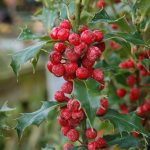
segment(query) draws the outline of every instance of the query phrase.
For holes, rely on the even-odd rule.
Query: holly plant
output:
[[[19,36],[19,40],[35,40],[36,42],[31,46],[23,50],[12,55],[11,67],[18,77],[21,66],[26,62],[30,61],[35,69],[37,63],[39,58],[42,53],[48,54],[47,70],[56,77],[64,79],[64,83],[61,87],[54,95],[54,100],[44,101],[40,109],[35,112],[22,114],[18,120],[16,127],[17,132],[20,138],[23,132],[28,126],[33,125],[39,126],[44,120],[48,119],[48,114],[52,111],[59,111],[58,116],[58,122],[61,134],[69,140],[64,145],[63,150],[95,150],[112,148],[116,145],[124,149],[145,149],[149,146],[148,139],[149,134],[150,106],[150,39],[149,41],[150,5],[149,0],[69,0],[48,0],[43,2],[44,7],[33,17],[42,22],[46,32],[41,35],[35,34],[28,27],[24,28]]]

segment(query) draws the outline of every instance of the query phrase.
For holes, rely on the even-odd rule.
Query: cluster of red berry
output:
[[[55,27],[51,30],[50,34],[50,38],[57,41],[54,45],[54,50],[50,54],[49,60],[47,66],[48,70],[52,73],[57,77],[62,77],[67,81],[60,87],[62,88],[55,93],[54,97],[57,102],[67,102],[66,106],[61,107],[60,114],[58,118],[58,121],[61,127],[61,133],[65,136],[72,142],[79,140],[80,134],[76,128],[81,122],[85,118],[85,114],[78,101],[70,98],[65,95],[67,94],[71,94],[73,89],[73,84],[72,80],[77,78],[83,80],[88,78],[92,78],[100,83],[100,89],[104,89],[104,72],[100,69],[94,69],[93,66],[100,57],[102,53],[105,49],[105,44],[106,43],[102,42],[103,38],[103,33],[98,30],[90,31],[85,25],[79,30],[79,34],[75,33],[71,33],[71,23],[67,20],[63,20],[59,25],[59,27]],[[97,131],[88,127],[85,134],[88,139],[93,139],[97,138],[95,141],[89,142],[87,146],[89,150],[95,150],[99,148],[102,148],[106,146],[106,142],[103,138],[97,137]],[[97,109],[97,115],[101,116],[105,114],[108,107],[108,100],[104,98],[100,100],[101,107]],[[74,145],[68,143],[64,145],[64,150],[66,150]]]
[[[139,106],[136,111],[137,115],[141,117],[144,117],[146,113],[150,111],[150,99],[148,100],[146,100],[143,105]]]

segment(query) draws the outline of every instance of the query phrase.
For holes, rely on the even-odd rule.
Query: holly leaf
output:
[[[134,138],[134,137],[126,133],[123,133],[122,136],[120,134],[108,135],[104,136],[104,138],[107,142],[107,146],[110,146],[117,145],[121,148],[125,148],[127,149],[133,147],[134,147],[138,148],[139,146],[139,142],[138,138]]]
[[[40,51],[40,49],[47,43],[45,42],[40,42],[36,44],[24,49],[25,50],[23,50],[12,55],[11,60],[12,58],[11,63],[12,64],[10,64],[15,74],[18,76],[22,63],[23,64],[29,61],[30,60],[35,59],[33,58],[37,58],[36,57]]]
[[[7,112],[15,110],[15,108],[12,108],[8,107],[7,103],[9,102],[5,102],[0,109],[0,112]]]
[[[73,95],[81,104],[81,106],[84,110],[88,120],[91,127],[93,126],[94,119],[96,114],[96,111],[100,104],[99,103],[100,95],[101,97],[100,92],[98,87],[99,85],[99,83],[92,79],[89,79],[85,81],[79,80],[75,80],[74,82]]]
[[[90,23],[100,23],[104,22],[105,24],[105,22],[110,23],[114,23],[124,19],[125,16],[123,16],[119,18],[110,17],[104,9],[101,10],[97,13],[95,14]]]
[[[87,148],[79,146],[74,147],[67,149],[69,150],[89,150]]]
[[[121,114],[118,112],[114,110],[110,109],[109,109],[106,114],[103,118],[106,119],[110,120],[113,124],[115,128],[119,131],[120,135],[123,132],[132,132],[130,131],[135,130],[144,135],[148,134],[147,133],[144,129],[141,123],[141,118],[140,118],[133,112],[130,113],[126,115],[122,114]]]
[[[147,71],[150,72],[150,58],[148,59],[146,59],[142,60],[142,64]]]
[[[39,126],[43,121],[47,119],[49,112],[53,110],[59,106],[63,104],[61,103],[62,104],[52,101],[45,101],[39,110],[36,111],[31,113],[24,113],[21,115],[22,116],[18,118],[17,121],[16,129],[19,137],[21,137],[21,136],[23,132],[27,127],[31,125],[35,125]]]

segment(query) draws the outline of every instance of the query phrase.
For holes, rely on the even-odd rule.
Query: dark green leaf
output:
[[[149,73],[150,71],[150,59],[144,59],[143,61],[142,59],[142,64]]]
[[[109,16],[105,10],[103,9],[101,10],[97,13],[95,15],[91,21],[91,23],[98,23],[102,22],[113,23],[117,22],[122,19],[124,19],[124,16],[120,18],[116,18],[118,19]]]
[[[79,80],[75,80],[74,83],[73,97],[74,95],[76,99],[80,102],[82,107],[84,110],[90,125],[92,128],[93,121],[94,123],[94,118],[96,114],[96,109],[97,109],[99,105],[100,91],[98,89],[98,84],[95,80],[91,79],[90,79],[86,81]]]
[[[141,123],[141,119],[133,112],[126,115],[118,113],[117,111],[109,109],[104,117],[104,119],[107,119],[111,121],[116,129],[121,133],[124,132],[132,132],[130,131],[135,130],[143,134],[146,134],[146,132],[143,127]]]
[[[36,111],[31,113],[25,113],[21,115],[22,116],[18,118],[17,121],[16,129],[19,137],[21,137],[22,134],[25,129],[26,128],[31,125],[35,125],[39,126],[45,119],[47,119],[49,112],[58,107],[59,105],[60,107],[60,103],[55,102],[51,101],[45,101],[39,110]]]
[[[87,148],[78,146],[71,148],[67,149],[69,150],[87,150]]]
[[[18,75],[21,65],[27,62],[32,59],[36,58],[38,54],[39,53],[41,48],[47,43],[45,42],[40,42],[23,50],[12,55],[12,59],[11,64],[10,64],[15,74]]]
[[[133,137],[133,136],[123,133],[122,136],[120,134],[110,135],[104,136],[104,138],[107,142],[107,146],[112,146],[117,144],[117,146],[118,144],[120,148],[124,148],[128,149],[129,148],[134,147],[138,148],[139,144],[139,140],[138,139]]]

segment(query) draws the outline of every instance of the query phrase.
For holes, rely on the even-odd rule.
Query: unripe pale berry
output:
[[[61,20],[59,27],[60,25],[60,29],[61,28],[69,29],[70,31],[71,26],[70,22],[68,20],[64,20],[62,22]]]
[[[116,93],[118,97],[122,98],[123,97],[126,95],[126,90],[122,88],[118,88],[120,89],[117,89]]]
[[[65,72],[65,68],[64,68],[63,64],[56,64],[58,65],[53,65],[52,69],[52,73],[56,76],[59,77],[63,76]]]
[[[75,45],[76,46],[80,44],[80,38],[78,34],[74,33],[73,33],[69,35],[69,40],[70,44]]]
[[[78,140],[79,138],[79,132],[77,130],[73,129],[72,129],[67,133],[67,137],[70,141],[74,142]]]
[[[80,79],[87,79],[89,77],[89,73],[87,68],[81,67],[77,69],[76,72],[76,77]]]
[[[58,39],[62,41],[64,41],[68,40],[69,34],[70,34],[68,29],[65,29],[63,28],[59,30],[57,34]]]
[[[62,57],[61,53],[54,51],[50,53],[50,60],[53,64],[57,64],[60,63],[60,62],[62,58]]]
[[[65,44],[61,42],[57,42],[56,44],[55,42],[54,49],[54,50],[60,53],[63,53],[65,51],[66,47],[66,45]]]
[[[91,128],[87,128],[85,134],[87,138],[92,139],[96,138],[97,134],[97,131],[96,130]]]

